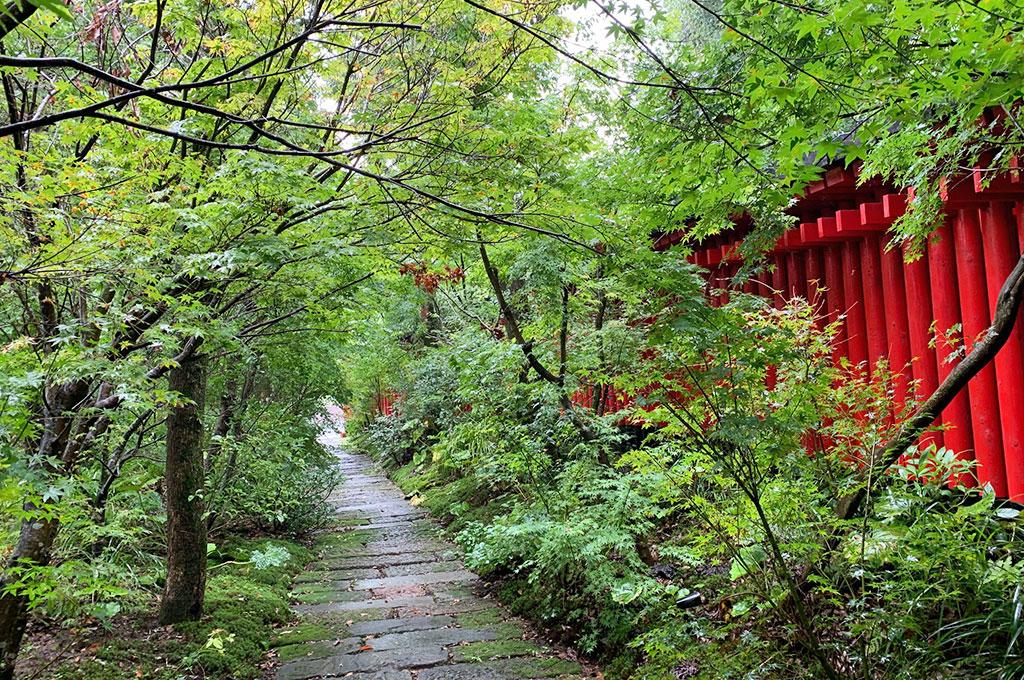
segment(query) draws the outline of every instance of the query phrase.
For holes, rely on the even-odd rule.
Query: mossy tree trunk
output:
[[[167,575],[159,616],[161,623],[166,624],[198,619],[202,614],[205,589],[207,530],[204,514],[203,488],[204,484],[204,438],[202,418],[206,391],[206,356],[196,354],[169,372],[169,388],[180,395],[182,402],[170,409],[166,427],[166,464],[165,477],[167,521]]]

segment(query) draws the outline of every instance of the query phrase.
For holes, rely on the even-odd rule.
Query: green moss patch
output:
[[[309,621],[300,624],[279,629],[274,636],[271,642],[271,647],[281,647],[306,642],[313,642],[333,639],[336,635],[335,629],[325,623],[317,621]]]
[[[475,642],[452,648],[452,652],[456,661],[474,661],[523,656],[541,655],[545,650],[531,641],[514,640],[502,640]]]
[[[53,667],[45,677],[57,680],[177,680],[198,674],[206,678],[248,680],[260,676],[260,665],[272,638],[274,625],[286,623],[291,619],[288,598],[288,588],[292,578],[312,557],[312,553],[299,544],[280,540],[235,539],[222,546],[212,555],[204,605],[204,616],[200,621],[178,624],[171,633],[152,622],[127,622],[112,633],[98,638],[88,651]],[[268,555],[275,555],[276,559],[264,559]],[[312,634],[312,628],[303,632]]]
[[[354,549],[366,545],[372,536],[370,531],[354,529],[346,531],[332,532],[318,537],[312,548],[323,556],[344,556]]]
[[[258,569],[252,564],[226,566],[223,570],[215,568],[207,584],[206,615],[201,621],[182,624],[177,627],[197,646],[192,655],[207,676],[245,679],[258,677],[260,671],[258,666],[272,638],[274,626],[287,623],[291,618],[287,591],[292,578],[312,556],[309,551],[296,544],[279,541],[265,541],[261,547],[246,544],[234,557],[248,557],[253,549],[264,551],[272,544],[284,548],[291,556],[285,563]]]
[[[335,653],[334,645],[329,642],[315,642],[313,643],[301,643],[286,645],[280,647],[276,649],[276,653],[279,660],[286,661],[301,658],[309,658],[313,659],[326,658]]]
[[[328,526],[334,529],[363,526],[369,524],[370,520],[365,517],[338,517],[331,521]]]
[[[492,608],[462,613],[457,615],[456,620],[459,626],[465,628],[472,628],[488,626],[503,622],[502,612],[496,608]]]
[[[339,591],[324,588],[311,591],[292,593],[291,596],[294,601],[301,604],[317,604],[347,602],[352,602],[367,599],[367,594],[358,592],[348,591]]]
[[[95,641],[90,655],[79,655],[76,659],[64,661],[44,676],[53,680],[136,680],[141,677],[156,680],[175,680],[183,675],[181,660],[187,655],[190,645],[182,638],[162,638],[145,634],[145,638],[136,636],[136,632],[144,634],[140,631],[118,631],[119,636]]]

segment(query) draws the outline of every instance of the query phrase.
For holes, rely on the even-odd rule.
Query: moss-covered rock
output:
[[[286,645],[277,648],[276,653],[279,660],[286,661],[301,658],[308,658],[313,659],[326,658],[335,653],[334,645],[329,642],[306,642]]]
[[[516,639],[474,642],[452,648],[453,657],[457,661],[476,661],[511,657],[539,655],[546,650],[531,641]]]
[[[271,647],[279,647],[301,643],[328,640],[333,639],[336,635],[336,628],[328,625],[321,621],[308,621],[279,629],[271,640]]]

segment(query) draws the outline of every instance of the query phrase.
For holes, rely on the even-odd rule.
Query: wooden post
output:
[[[1023,322],[1019,318],[1013,332],[994,360],[999,403],[1004,459],[1009,498],[1016,501],[1024,500],[1024,335],[1022,331]],[[987,282],[989,308],[994,309],[1002,284],[1013,269],[1020,255],[1016,225],[1013,220],[1012,203],[990,202],[981,211],[985,269]]]
[[[988,328],[991,322],[986,282],[985,263],[977,208],[964,208],[956,212],[953,227],[957,278],[965,343],[972,346]],[[968,384],[970,413],[979,478],[982,484],[990,483],[998,496],[1005,497],[1008,492],[1005,473],[999,405],[994,364],[987,364]]]

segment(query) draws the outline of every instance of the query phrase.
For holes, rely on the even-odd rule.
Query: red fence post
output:
[[[1010,500],[1021,500],[1024,496],[1024,350],[1022,330],[1023,323],[1019,318],[1010,337],[995,358],[995,362],[1005,468]],[[1020,251],[1012,203],[990,202],[981,211],[985,269],[990,309],[994,310],[1000,289],[1019,258]]]
[[[965,342],[971,345],[990,325],[983,246],[977,208],[958,209],[954,223],[955,255]],[[991,484],[997,495],[1005,497],[1008,492],[1005,473],[999,405],[994,366],[989,363],[968,384],[971,420],[975,446],[975,457],[978,462],[980,481]]]
[[[784,260],[783,255],[775,255],[772,257],[773,269],[771,275],[772,287],[774,290],[773,294],[774,306],[778,309],[782,309],[785,303],[786,286]]]
[[[807,297],[807,280],[803,253],[797,252],[790,252],[785,256],[787,271],[787,277],[788,297],[791,299],[795,297]]]
[[[888,358],[887,326],[883,298],[883,284],[881,257],[881,244],[878,234],[870,234],[865,236],[860,245],[862,284],[866,325],[866,337],[869,362],[869,374],[874,375],[877,363],[881,358]]]
[[[820,327],[819,315],[823,314],[824,293],[821,289],[825,287],[821,253],[818,248],[811,248],[805,251],[805,268],[807,280],[807,290],[808,300],[813,310]]]
[[[933,314],[933,302],[930,289],[930,278],[928,260],[920,257],[917,261],[903,264],[903,270],[906,293],[906,308],[911,357],[911,368],[916,386],[916,400],[920,402],[927,398],[938,388],[939,374],[936,353],[930,346],[932,321],[938,316]],[[923,444],[933,443],[937,446],[943,445],[945,432],[932,432],[922,439]],[[962,438],[968,449],[971,445],[971,440],[968,420],[960,427],[968,427],[966,436]],[[953,442],[944,444],[955,451]]]
[[[827,321],[830,325],[836,323],[843,314],[845,302],[842,269],[841,246],[835,245],[825,247],[824,267],[826,287],[826,301]],[[849,356],[848,341],[848,323],[842,323],[837,332],[834,343],[833,358],[834,363],[838,365],[842,357]]]
[[[909,376],[912,370],[910,363],[912,358],[908,317],[906,303],[908,294],[904,280],[902,256],[899,248],[888,247],[881,251],[882,296],[886,326],[887,356],[893,377],[894,415],[899,413],[906,404],[909,392],[910,383]]]
[[[856,371],[860,369],[860,365],[868,361],[867,332],[864,311],[864,297],[861,279],[859,247],[857,243],[847,240],[841,246],[843,275],[844,309],[847,316],[848,345],[848,356]]]

